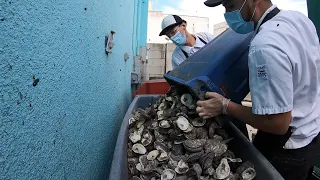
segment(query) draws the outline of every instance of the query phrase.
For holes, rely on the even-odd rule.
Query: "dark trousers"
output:
[[[236,119],[231,119],[231,121],[242,133],[245,137],[249,139],[248,131],[245,123]]]
[[[316,157],[320,151],[320,140],[319,135],[308,145],[302,148],[291,150],[282,148],[291,135],[291,130],[289,130],[288,133],[282,136],[270,134],[265,132],[259,131],[256,136],[253,143],[258,150],[265,156],[282,176],[286,180],[307,180],[307,178],[311,178],[312,170],[315,164]]]

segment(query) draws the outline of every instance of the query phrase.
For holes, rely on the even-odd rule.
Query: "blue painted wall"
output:
[[[98,0],[94,1],[80,0],[43,0],[39,1],[33,0],[16,1],[12,0],[0,0],[0,7],[0,172],[0,179],[28,180],[41,179],[73,179],[78,180],[107,179],[117,134],[124,114],[131,101],[130,75],[133,64],[133,56],[137,53],[135,49],[143,43],[138,35],[141,27],[141,16],[133,15],[142,10],[137,5],[139,0]],[[107,57],[104,51],[104,37],[111,29],[115,32],[113,53]],[[126,52],[130,55],[130,59],[124,62],[124,56]],[[33,87],[34,78],[40,81]]]
[[[134,0],[135,5],[134,6],[134,21],[137,23],[134,23],[133,32],[134,33],[133,40],[133,44],[134,48],[133,50],[134,54],[139,55],[140,47],[145,46],[146,46],[147,42],[147,32],[148,12],[148,0]]]

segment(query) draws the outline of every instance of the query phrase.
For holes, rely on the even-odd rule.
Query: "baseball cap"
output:
[[[224,0],[207,0],[203,3],[207,6],[210,7],[214,7],[219,5],[223,3],[221,2]]]
[[[180,17],[176,15],[169,15],[165,17],[162,22],[162,30],[159,35],[160,36],[164,35],[169,28],[170,30],[170,28],[182,23],[183,22],[187,22]]]

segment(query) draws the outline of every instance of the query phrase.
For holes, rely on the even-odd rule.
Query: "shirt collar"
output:
[[[263,15],[258,22],[258,23],[255,30],[255,34],[257,34],[257,32],[259,28],[259,27],[264,19],[267,15],[268,14],[277,7],[276,5],[272,5]]]
[[[190,52],[192,48],[200,48],[204,46],[202,41],[197,37],[199,36],[193,35],[196,39],[195,43],[193,47],[188,46],[184,46],[180,48],[186,52]]]

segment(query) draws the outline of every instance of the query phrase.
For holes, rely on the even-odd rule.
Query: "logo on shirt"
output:
[[[257,77],[261,79],[267,79],[268,77],[267,69],[267,65],[260,65],[256,67],[257,71]]]

